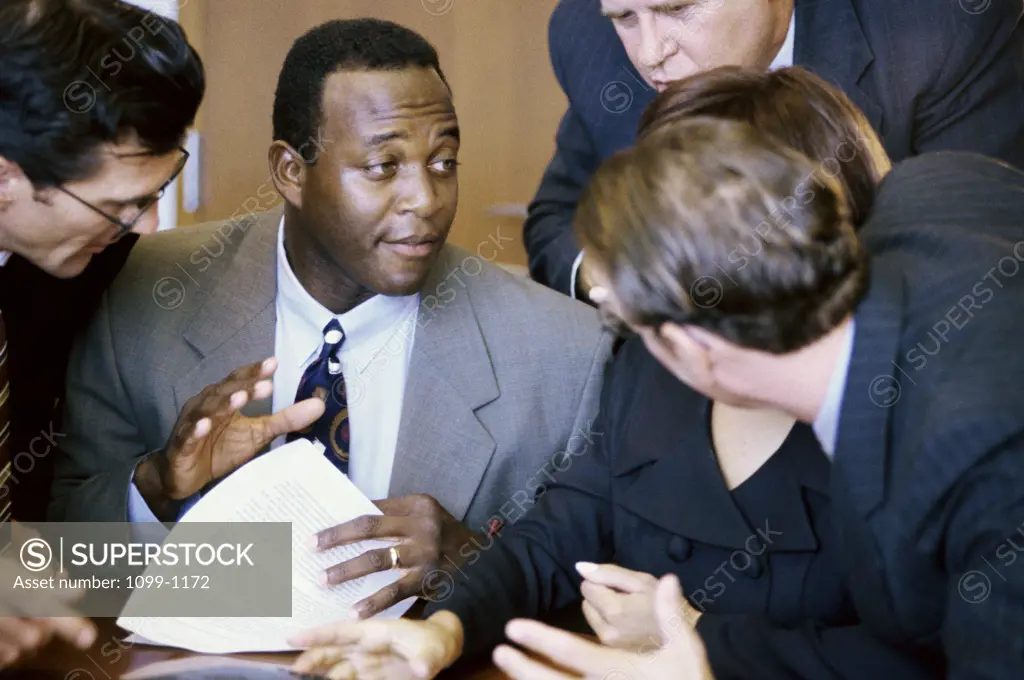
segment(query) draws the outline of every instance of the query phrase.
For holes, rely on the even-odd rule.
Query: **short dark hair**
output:
[[[202,62],[177,23],[119,0],[3,0],[0,15],[0,155],[17,164],[38,190],[89,177],[101,160],[93,153],[99,144],[116,142],[133,131],[144,150],[155,155],[167,154],[180,144],[187,128],[192,124],[204,93],[205,80]]]
[[[723,119],[693,117],[647,134],[636,146],[616,154],[598,169],[584,192],[575,216],[575,227],[588,256],[608,280],[624,319],[633,325],[658,328],[666,322],[700,326],[739,346],[780,354],[794,351],[824,336],[853,311],[867,289],[868,260],[852,226],[841,188],[835,180],[825,176],[822,187],[800,189],[814,163],[791,147],[745,123]],[[804,197],[799,203],[786,200],[797,195]]]
[[[641,137],[675,121],[701,116],[740,120],[748,123],[761,132],[775,137],[819,164],[815,172],[835,177],[843,188],[855,227],[859,227],[867,218],[872,206],[877,185],[892,166],[877,135],[864,115],[845,94],[819,77],[799,66],[766,72],[731,66],[723,66],[674,82],[653,100],[642,116],[639,131]]]
[[[399,70],[412,67],[433,68],[447,85],[436,51],[428,41],[416,32],[392,22],[376,19],[363,18],[351,20],[333,20],[315,27],[296,40],[287,55],[279,76],[273,108],[273,136],[297,149],[314,137],[323,117],[322,104],[324,84],[328,76],[340,71]]]

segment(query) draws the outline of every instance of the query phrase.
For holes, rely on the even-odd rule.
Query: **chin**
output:
[[[377,289],[377,292],[383,295],[391,297],[401,297],[413,295],[421,292],[426,282],[426,272],[424,274],[413,278],[398,276],[390,278],[385,284]]]
[[[75,255],[57,262],[36,263],[39,268],[56,278],[65,279],[73,278],[83,273],[86,268],[93,257],[91,253],[76,253]]]

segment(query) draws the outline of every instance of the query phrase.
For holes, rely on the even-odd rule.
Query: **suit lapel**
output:
[[[391,497],[420,493],[427,489],[456,519],[463,520],[496,447],[495,442],[474,411],[498,398],[499,390],[486,345],[474,312],[470,287],[449,286],[457,293],[451,301],[433,310],[420,307],[404,396],[402,414],[389,492]],[[446,246],[423,290],[439,292],[442,283],[460,263],[455,251]]]
[[[810,427],[796,424],[778,451],[756,474],[771,476],[766,485],[775,490],[771,499],[772,515],[765,520],[751,517],[749,523],[737,506],[722,476],[710,437],[708,400],[686,387],[660,366],[653,366],[651,375],[638,385],[641,395],[629,403],[629,418],[611,469],[612,477],[635,476],[615,502],[627,510],[675,534],[728,549],[744,550],[751,536],[764,535],[768,526],[772,536],[768,549],[775,551],[803,551],[816,549],[818,544],[804,504],[803,486],[827,495],[830,464],[819,449]]]
[[[864,34],[860,22],[850,0],[797,0],[795,4],[795,34],[794,64],[807,68],[837,86],[846,93],[863,112],[879,135],[883,134],[883,112],[878,103],[859,86],[860,80],[875,58]]]
[[[223,255],[225,261],[213,260],[212,267],[224,266],[228,270],[212,282],[206,302],[183,333],[185,339],[199,354],[201,359],[194,369],[181,377],[175,385],[176,407],[181,408],[186,400],[210,384],[220,381],[236,368],[274,355],[276,312],[276,261],[277,231],[281,215],[280,209],[271,212],[247,216],[238,228],[245,234],[236,251]],[[251,402],[242,409],[244,416],[268,415],[273,407],[268,399],[258,402]]]
[[[859,513],[866,517],[883,499],[886,468],[890,412],[898,402],[902,389],[914,389],[911,379],[896,366],[895,362],[899,349],[903,303],[903,280],[899,271],[881,262],[872,262],[870,291],[855,313],[856,325],[853,346],[841,411],[834,462],[833,485],[845,482],[848,496]]]

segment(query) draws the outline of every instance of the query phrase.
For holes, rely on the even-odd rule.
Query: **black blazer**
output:
[[[872,215],[859,233],[873,256],[870,292],[855,314],[856,333],[839,422],[832,483],[833,508],[846,576],[859,617],[879,638],[913,645],[927,655],[944,660],[950,680],[1021,678],[1024,670],[1024,339],[1024,174],[974,154],[941,153],[921,156],[898,165],[882,183]]]
[[[581,433],[534,478],[535,484],[514,496],[503,510],[515,521],[539,493],[537,505],[498,537],[467,544],[461,555],[467,560],[446,598],[427,609],[449,608],[459,616],[466,632],[466,655],[481,653],[502,640],[504,623],[518,616],[544,618],[579,600],[580,579],[573,566],[577,561],[616,562],[630,569],[659,575],[677,573],[691,604],[705,612],[698,625],[718,680],[733,678],[922,678],[930,676],[895,646],[873,639],[859,624],[841,576],[828,494],[830,465],[808,425],[796,425],[777,453],[750,478],[730,493],[721,475],[709,436],[709,402],[678,381],[651,356],[638,338],[627,342],[613,361],[603,392],[600,415],[589,433]]]
[[[67,364],[74,336],[83,329],[95,310],[102,294],[119,272],[138,236],[130,234],[95,257],[80,276],[70,279],[58,279],[47,274],[16,254],[0,270],[0,302],[9,342],[12,413],[11,453],[13,466],[11,479],[8,483],[14,504],[14,518],[23,521],[45,521],[52,480],[53,461],[61,441],[60,416]]]
[[[895,162],[926,151],[951,149],[982,152],[1024,168],[1024,4],[1021,0],[796,0],[795,62],[839,86],[863,110]],[[549,44],[553,69],[570,105],[558,128],[555,152],[530,207],[523,233],[532,277],[538,282],[568,294],[572,265],[580,250],[572,233],[571,219],[582,191],[599,164],[616,151],[634,144],[639,117],[655,94],[631,65],[610,21],[599,14],[599,0],[561,0],[550,21]]]

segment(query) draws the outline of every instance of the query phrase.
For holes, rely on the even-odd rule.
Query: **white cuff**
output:
[[[575,259],[572,266],[570,281],[570,298],[578,299],[576,292],[576,284],[578,272],[584,257],[584,252],[582,249]]]

